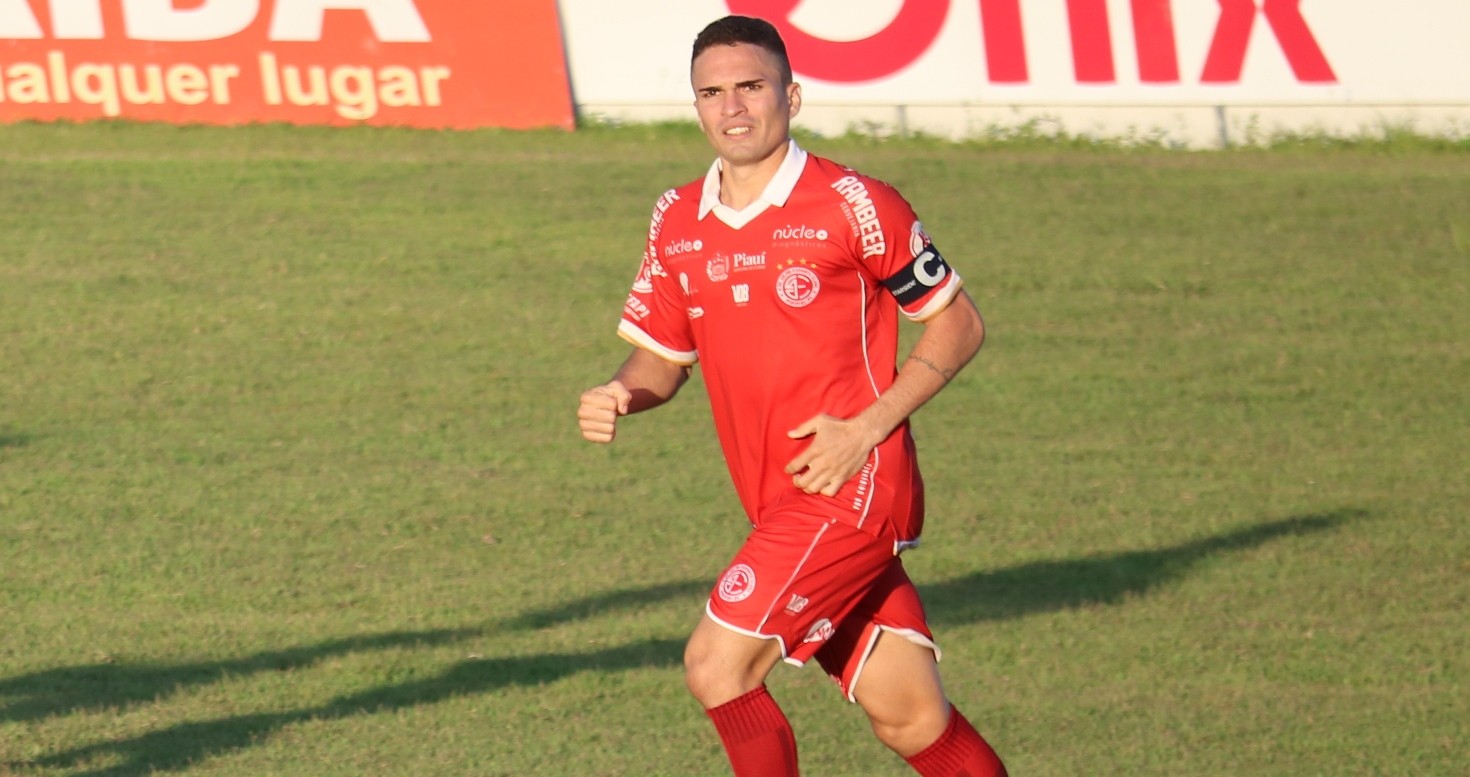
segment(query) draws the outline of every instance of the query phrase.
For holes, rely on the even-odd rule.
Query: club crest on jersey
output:
[[[745,600],[754,593],[756,586],[756,575],[752,568],[745,564],[737,564],[726,571],[718,586],[718,595],[724,601],[734,603]]]
[[[708,261],[706,269],[708,278],[713,282],[722,282],[728,279],[731,265],[731,257],[717,252],[716,255]]]
[[[782,302],[793,308],[802,308],[811,304],[819,294],[821,285],[820,280],[816,273],[807,266],[796,265],[785,268],[777,278],[776,287],[777,293]]]

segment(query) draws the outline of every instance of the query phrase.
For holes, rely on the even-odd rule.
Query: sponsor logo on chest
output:
[[[740,252],[733,255],[733,267],[736,272],[742,272],[758,270],[763,270],[766,266],[767,256],[766,252],[754,253],[746,253]]]
[[[829,236],[828,230],[821,228],[814,228],[805,224],[793,225],[788,224],[773,231],[772,236],[772,242],[776,245],[801,245],[810,246],[828,241]]]
[[[663,247],[663,255],[668,258],[671,258],[686,254],[697,253],[703,250],[704,245],[702,240],[698,239],[689,240],[691,239],[680,238],[670,242]]]
[[[709,280],[716,283],[726,281],[732,272],[737,273],[764,270],[767,262],[767,252],[758,253],[738,252],[731,254],[717,252],[706,264],[706,274]]]

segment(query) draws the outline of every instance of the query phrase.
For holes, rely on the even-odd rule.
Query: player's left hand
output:
[[[835,496],[844,484],[858,473],[882,438],[856,419],[842,419],[820,413],[790,431],[787,436],[793,439],[812,438],[808,447],[786,465],[785,472],[793,477],[793,484],[807,493]]]

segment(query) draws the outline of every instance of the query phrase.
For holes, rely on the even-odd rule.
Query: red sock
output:
[[[716,728],[732,766],[736,777],[798,777],[796,744],[793,731],[787,719],[763,685],[749,693],[706,711]]]
[[[923,777],[1007,777],[1007,771],[996,753],[957,709],[952,707],[948,726],[943,734],[929,747],[905,760]]]

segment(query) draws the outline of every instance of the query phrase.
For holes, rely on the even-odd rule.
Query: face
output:
[[[692,63],[691,78],[700,127],[726,165],[757,165],[772,158],[784,148],[789,138],[790,121],[800,109],[800,88],[798,84],[783,85],[777,57],[762,47],[750,44],[712,46],[699,54]]]

